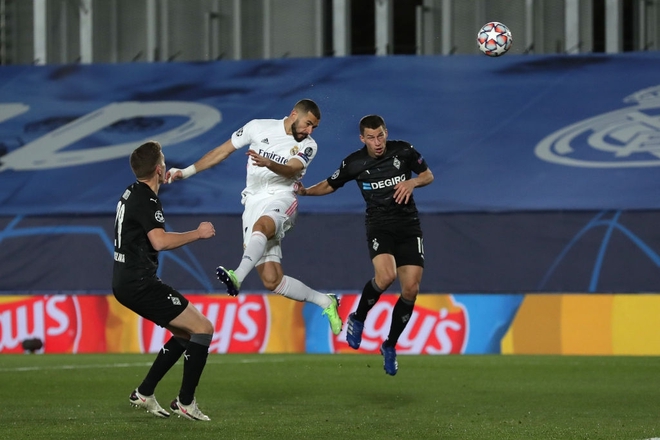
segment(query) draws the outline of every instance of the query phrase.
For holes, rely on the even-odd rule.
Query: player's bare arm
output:
[[[157,251],[172,250],[201,239],[207,239],[213,237],[215,234],[214,226],[209,222],[201,222],[197,229],[185,232],[168,232],[161,228],[155,228],[148,232],[147,234],[153,248]]]
[[[435,179],[430,169],[427,169],[414,178],[401,182],[395,186],[394,199],[397,204],[407,204],[413,192],[414,188],[428,185]]]
[[[213,167],[223,161],[236,150],[231,141],[231,138],[221,145],[208,152],[192,165],[184,169],[172,168],[167,172],[165,179],[166,183],[171,183],[173,181],[187,178],[197,173]]]
[[[306,189],[301,182],[297,182],[295,193],[302,196],[320,196],[332,193],[336,190],[331,186],[329,184],[326,179]]]
[[[294,178],[300,174],[304,167],[303,163],[297,159],[289,159],[286,164],[280,164],[270,159],[258,154],[256,151],[250,149],[245,153],[251,158],[253,165],[260,167],[266,167],[271,171],[285,178]]]

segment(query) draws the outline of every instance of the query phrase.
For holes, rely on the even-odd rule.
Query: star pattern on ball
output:
[[[502,33],[497,31],[496,30],[497,26],[494,26],[491,30],[487,32],[488,37],[487,40],[488,41],[493,40],[497,42],[497,37]]]
[[[512,38],[510,30],[503,24],[499,22],[489,22],[480,29],[477,35],[477,41],[479,49],[486,55],[492,57],[496,57],[502,55],[508,51],[512,43]]]

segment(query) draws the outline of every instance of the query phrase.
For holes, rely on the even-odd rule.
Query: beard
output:
[[[298,133],[296,129],[296,122],[292,123],[291,128],[292,135],[297,142],[300,142],[306,138],[307,138],[307,135],[305,134]]]

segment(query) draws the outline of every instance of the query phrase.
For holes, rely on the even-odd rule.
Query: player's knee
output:
[[[266,276],[262,276],[262,282],[265,288],[266,289],[272,292],[276,290],[279,286],[282,280],[282,277],[278,276],[271,276],[273,277]]]
[[[415,302],[418,294],[418,291],[413,291],[403,292],[403,290],[401,296],[408,301],[413,302]]]
[[[391,284],[393,284],[396,279],[396,274],[393,272],[383,272],[385,273],[380,273],[375,276],[376,285],[383,290],[387,290]]]
[[[416,299],[419,292],[419,286],[418,282],[413,284],[403,285],[401,287],[401,294],[404,299],[414,302]]]
[[[204,317],[202,318],[204,319],[200,319],[196,326],[197,327],[196,331],[193,332],[195,333],[206,334],[213,334],[214,330],[214,326],[213,325],[208,318]]]

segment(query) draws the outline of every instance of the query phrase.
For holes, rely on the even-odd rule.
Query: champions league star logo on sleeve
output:
[[[635,105],[578,122],[551,134],[538,143],[535,149],[536,156],[545,161],[568,166],[591,168],[627,168],[660,166],[660,85],[641,90],[625,98],[623,103],[630,103]]]

